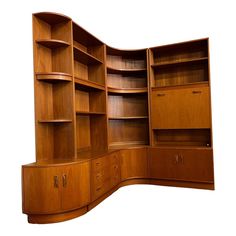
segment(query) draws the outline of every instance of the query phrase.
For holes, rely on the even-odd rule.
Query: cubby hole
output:
[[[173,146],[178,146],[185,147],[183,146],[190,147],[211,147],[211,133],[210,129],[155,129],[154,131],[153,129],[153,134],[154,146],[168,146],[166,147]]]

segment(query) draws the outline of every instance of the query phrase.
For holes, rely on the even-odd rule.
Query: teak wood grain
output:
[[[66,16],[48,12],[33,14],[34,83],[35,99],[36,162],[22,167],[22,189],[23,211],[28,217],[29,223],[53,223],[67,220],[83,215],[121,187],[133,184],[149,184],[207,189],[214,190],[213,143],[211,113],[210,65],[209,42],[208,38],[138,50],[123,50],[109,47]]]

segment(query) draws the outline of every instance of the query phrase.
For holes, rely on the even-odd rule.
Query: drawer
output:
[[[178,180],[198,182],[206,182],[213,183],[214,181],[213,160],[213,156],[212,149],[175,149],[153,148],[149,150],[150,154],[150,177],[152,178],[163,179]]]

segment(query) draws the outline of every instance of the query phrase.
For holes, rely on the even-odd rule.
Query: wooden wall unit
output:
[[[203,39],[139,50],[119,50],[106,45],[67,17],[59,14],[44,12],[33,14],[34,79],[35,97],[36,157],[35,163],[22,166],[22,189],[23,211],[28,217],[29,223],[51,223],[63,221],[85,214],[120,187],[132,184],[149,184],[208,189],[214,189],[213,147],[211,113],[209,61],[209,39]]]

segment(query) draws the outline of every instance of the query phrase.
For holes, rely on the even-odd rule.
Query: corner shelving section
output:
[[[172,104],[182,102],[183,106],[184,117],[188,117],[187,112],[190,110],[189,114],[197,114],[201,117],[200,110],[195,111],[194,108],[189,108],[188,100],[191,100],[191,104],[196,103],[196,107],[207,107],[209,94],[209,74],[208,43],[208,39],[202,39],[170,45],[161,46],[149,49],[149,64],[151,92],[152,116],[152,127],[151,136],[153,146],[162,147],[211,147],[211,126],[209,122],[203,121],[198,117],[194,117],[191,123],[181,121],[187,127],[182,127],[177,121],[172,124],[168,123],[168,116],[175,116],[177,120],[178,118],[177,112]],[[202,116],[210,119],[210,118],[207,112]],[[162,122],[164,115],[166,118],[166,122]],[[181,108],[181,103],[177,105]],[[157,114],[163,114],[163,118],[162,116]]]
[[[71,19],[63,15],[47,13],[38,13],[33,15],[33,24],[34,32],[33,36],[34,44],[34,68],[35,78],[34,82],[35,86],[35,101],[36,107],[35,111],[36,139],[36,147],[37,161],[48,160],[54,161],[54,160],[67,158],[71,159],[75,158],[75,140],[73,139],[75,131],[75,124],[73,116],[73,86],[72,63],[72,41],[71,37],[72,29],[72,23]]]
[[[115,148],[145,145],[149,145],[148,112],[148,90],[147,71],[146,50],[135,50],[131,51],[114,49],[110,47],[106,47],[106,56],[108,103],[108,132],[109,148]]]

